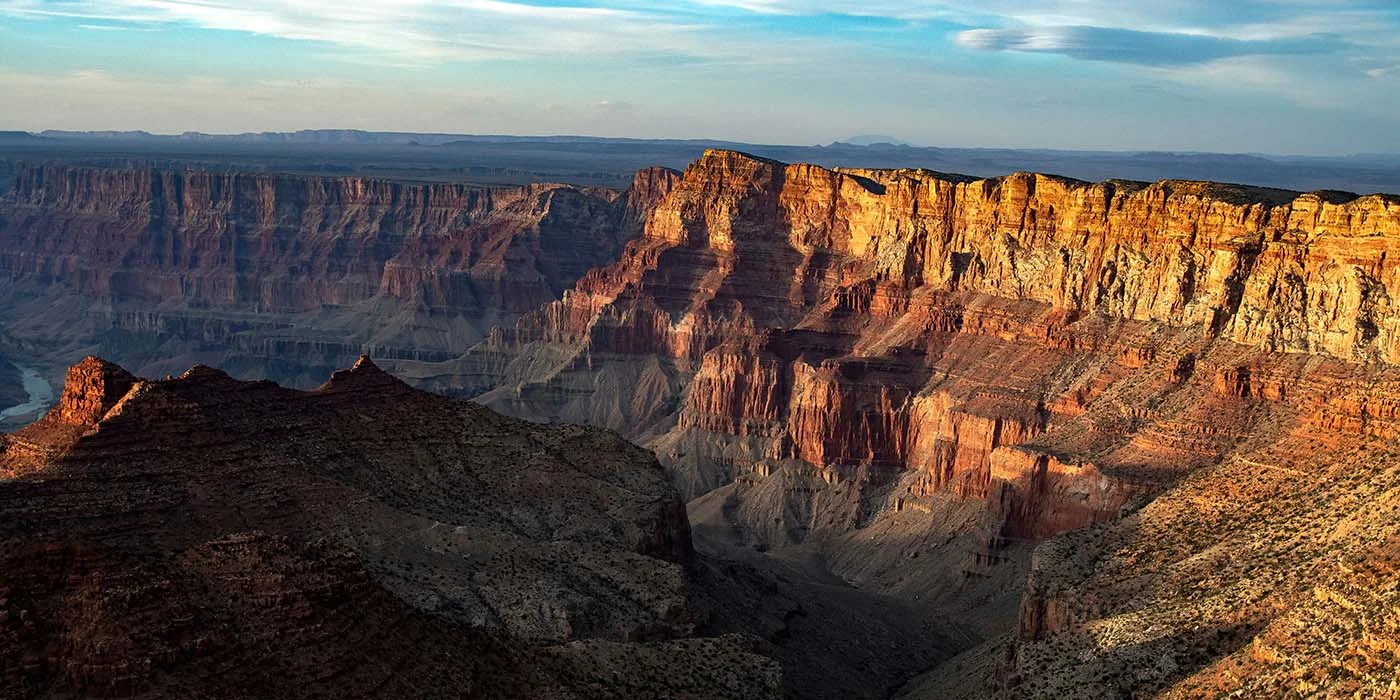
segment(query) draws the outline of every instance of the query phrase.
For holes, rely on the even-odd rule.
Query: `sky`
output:
[[[140,129],[160,133],[228,133],[326,128],[429,132],[721,139],[757,143],[818,144],[870,133],[933,146],[1331,154],[1400,152],[1400,0],[674,0],[0,0],[0,129]]]

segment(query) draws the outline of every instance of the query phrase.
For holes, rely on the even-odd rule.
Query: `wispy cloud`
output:
[[[1153,65],[1198,63],[1246,55],[1342,53],[1351,48],[1400,58],[1400,3],[1386,0],[1165,0],[1125,3],[1120,0],[1005,0],[995,3],[966,0],[611,0],[543,3],[517,0],[149,0],[0,0],[0,13],[14,16],[75,18],[101,26],[181,24],[298,40],[317,41],[426,60],[474,60],[542,56],[660,55],[731,59],[753,54],[753,46],[737,48],[724,19],[712,13],[720,9],[766,18],[776,26],[797,17],[842,16],[885,19],[917,25],[935,20],[964,28],[953,35],[958,45],[970,49],[1061,54],[1072,58]]]
[[[1000,0],[995,3],[975,0],[695,0],[702,4],[775,14],[800,15],[843,14],[913,20],[934,18],[955,19],[973,25],[983,22],[1028,26],[1096,26],[1156,32],[1175,32],[1238,36],[1238,28],[1250,27],[1267,32],[1270,25],[1279,30],[1304,18],[1313,26],[1309,32],[1331,32],[1349,28],[1393,29],[1400,16],[1400,8],[1391,0],[1159,0],[1128,2],[1121,0]]]
[[[0,0],[0,31],[5,31],[6,117],[45,127],[55,114],[74,120],[114,114],[100,104],[127,104],[131,122],[159,108],[170,123],[233,124],[236,109],[249,129],[318,126],[331,122],[410,128],[403,120],[434,113],[441,129],[580,131],[818,141],[865,132],[891,133],[914,142],[954,140],[990,144],[1014,134],[1028,145],[1075,145],[1112,137],[1128,141],[1141,131],[1184,134],[1189,140],[1229,119],[1249,138],[1269,130],[1271,143],[1291,145],[1326,131],[1339,143],[1388,139],[1400,104],[1400,0],[619,0]],[[263,76],[298,79],[333,74],[345,84],[250,83]],[[177,83],[182,71],[206,73],[220,85]],[[1275,116],[1291,107],[1327,116],[1293,115],[1289,126]],[[190,46],[208,39],[209,54],[190,56]],[[1362,143],[1360,150],[1395,150],[1393,145]]]
[[[474,60],[549,55],[711,54],[714,49],[697,35],[700,27],[640,9],[567,5],[541,5],[505,0],[387,0],[378,2],[317,0],[0,0],[0,12],[11,16],[73,18],[90,21],[152,25],[176,24],[297,40],[322,42],[428,60]]]
[[[844,15],[887,18],[911,23],[937,19],[967,27],[955,35],[957,42],[968,49],[1055,53],[1074,58],[1144,64],[1195,63],[1249,55],[1337,53],[1350,49],[1400,54],[1400,3],[1390,0],[1156,0],[1149,2],[1125,2],[1121,0],[1002,0],[994,3],[971,0],[770,0],[699,0],[708,5],[780,15]]]
[[[1308,107],[1348,104],[1378,114],[1398,100],[1382,96],[1357,81],[1400,81],[1400,1],[1387,0],[1158,0],[1135,2],[1112,0],[905,0],[702,0],[708,5],[779,16],[849,15],[903,21],[911,32],[930,25],[942,26],[952,46],[929,39],[928,49],[940,53],[954,47],[977,54],[1043,55],[1122,66],[1136,80],[1168,81],[1180,87],[1206,89],[1217,95],[1274,95]]]
[[[1318,35],[1273,39],[1244,40],[1196,34],[1150,32],[1089,26],[1058,26],[1029,29],[977,29],[960,32],[956,40],[965,47],[982,50],[1057,54],[1080,59],[1154,65],[1198,64],[1237,56],[1335,53],[1342,48],[1342,41],[1333,35]]]

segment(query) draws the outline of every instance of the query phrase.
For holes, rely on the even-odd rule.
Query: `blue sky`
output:
[[[552,0],[0,0],[0,128],[141,129],[159,132],[232,132],[313,128],[697,138],[807,144],[874,132],[928,145],[1300,153],[1400,152],[1400,0],[904,0]]]

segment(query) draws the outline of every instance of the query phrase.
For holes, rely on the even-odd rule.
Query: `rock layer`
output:
[[[611,427],[657,450],[688,498],[791,461],[818,469],[829,482],[864,472],[877,487],[914,473],[904,500],[946,493],[987,502],[1006,519],[1006,535],[1037,537],[1109,518],[1198,465],[1218,460],[1241,436],[1257,400],[1295,401],[1286,380],[1270,376],[1278,354],[1299,353],[1356,362],[1396,362],[1393,250],[1400,237],[1400,202],[1391,197],[1308,194],[1196,182],[1090,184],[1029,173],[984,181],[923,171],[828,170],[712,150],[684,172],[643,170],[624,195],[550,185],[501,190],[442,185],[407,186],[376,181],[22,166],[1,228],[10,243],[0,262],[15,288],[61,284],[110,302],[111,340],[201,338],[244,371],[290,356],[314,365],[368,344],[415,380],[522,416],[585,422]],[[487,321],[509,321],[521,319],[453,363],[437,361],[480,335]],[[315,331],[292,327],[321,308]],[[353,321],[384,311],[394,320]],[[467,329],[443,319],[470,317]]]
[[[449,184],[407,184],[353,177],[337,178],[151,170],[119,170],[21,163],[11,189],[0,200],[0,291],[14,302],[1,321],[28,328],[24,340],[44,342],[49,353],[98,341],[104,351],[141,366],[175,357],[228,362],[231,370],[303,384],[368,349],[381,356],[442,359],[481,339],[493,323],[511,323],[520,313],[556,298],[589,268],[610,261],[640,226],[639,212],[667,186],[668,170],[639,173],[635,191],[623,192],[543,184],[508,189]],[[70,306],[75,311],[58,326],[50,310]]]
[[[1400,244],[1400,200],[1284,193],[1198,183],[1086,184],[1028,175],[973,182],[915,172],[827,171],[714,152],[688,170],[617,264],[590,273],[566,296],[463,358],[456,376],[503,383],[483,400],[523,413],[599,421],[578,408],[606,403],[620,408],[600,418],[655,447],[681,487],[696,495],[733,481],[694,503],[708,532],[737,527],[762,546],[803,543],[836,573],[877,585],[919,565],[909,560],[872,572],[855,561],[905,547],[899,540],[852,549],[851,538],[873,539],[907,517],[948,518],[947,497],[983,502],[999,523],[985,549],[971,552],[962,574],[970,581],[1009,560],[1017,539],[1040,539],[1012,638],[947,665],[944,677],[910,687],[917,697],[1097,697],[1154,693],[1187,698],[1214,694],[1372,696],[1395,692],[1394,469],[1385,443],[1396,435],[1393,259]],[[947,675],[972,674],[974,683],[945,683]]]

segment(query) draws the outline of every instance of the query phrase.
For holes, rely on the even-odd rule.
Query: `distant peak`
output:
[[[902,139],[886,135],[878,134],[863,134],[846,138],[836,142],[834,145],[843,145],[862,147],[881,146],[910,147],[914,145]]]

